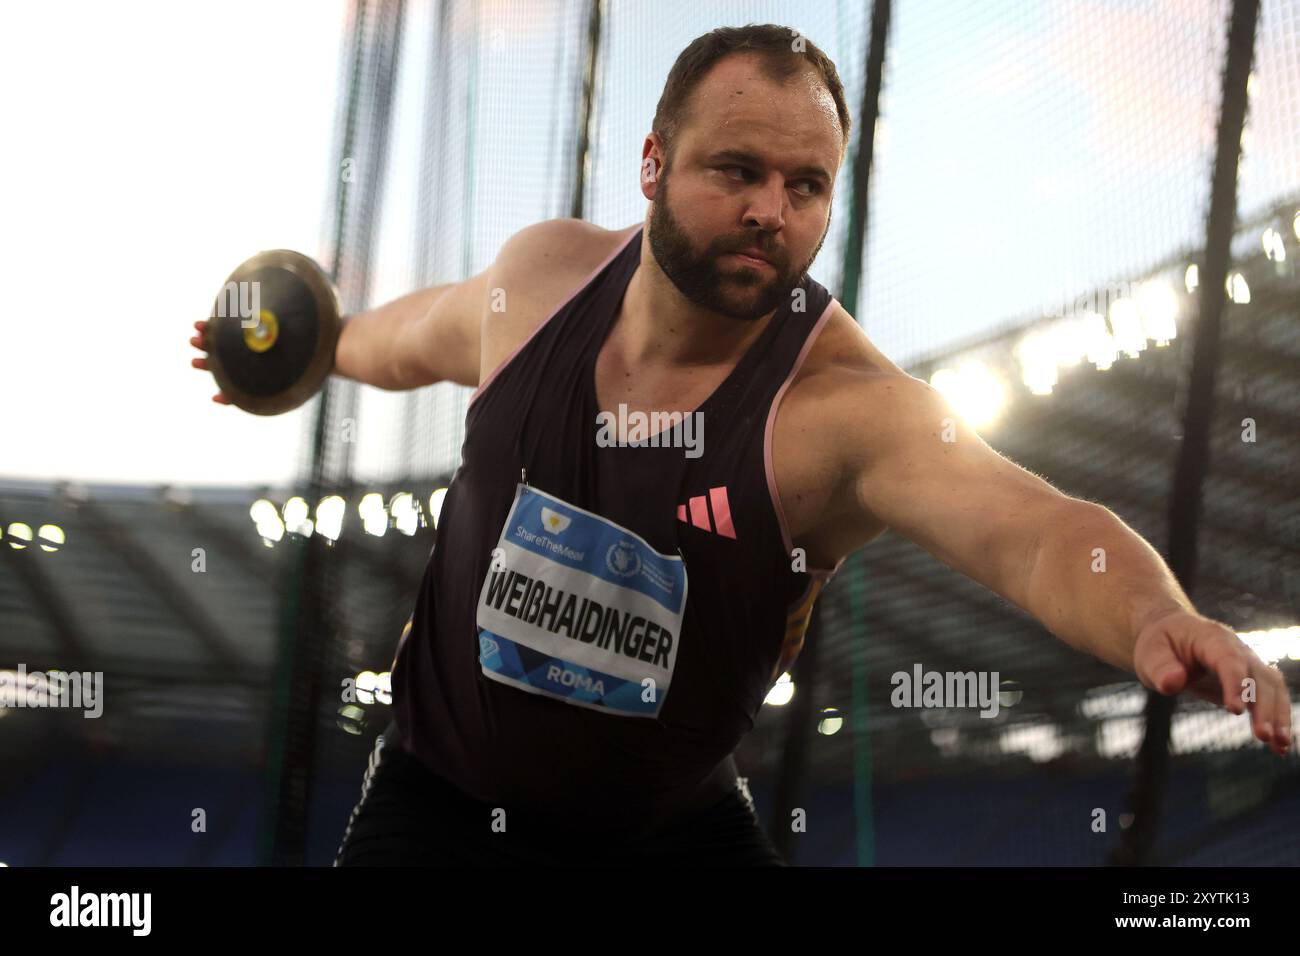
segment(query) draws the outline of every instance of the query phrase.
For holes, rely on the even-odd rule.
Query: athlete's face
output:
[[[688,120],[677,134],[671,169],[665,169],[658,136],[648,137],[643,155],[660,163],[655,180],[643,183],[643,193],[652,201],[648,242],[658,265],[686,299],[710,310],[751,322],[775,310],[801,281],[821,247],[829,226],[832,192],[841,157],[841,130],[834,102],[815,72],[803,71],[782,84],[765,78],[753,56],[733,56],[719,62],[692,93]],[[732,255],[745,247],[759,250],[769,263],[756,264]]]

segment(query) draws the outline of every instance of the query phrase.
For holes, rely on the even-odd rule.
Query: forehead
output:
[[[718,62],[700,81],[690,95],[688,107],[689,125],[681,135],[696,150],[743,144],[756,152],[764,148],[786,153],[829,155],[832,169],[841,151],[842,133],[835,102],[817,71],[809,64],[785,79],[769,79],[758,56],[735,55]]]

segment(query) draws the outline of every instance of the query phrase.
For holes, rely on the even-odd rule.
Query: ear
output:
[[[648,200],[653,201],[657,192],[658,182],[665,165],[665,152],[661,138],[656,133],[651,133],[646,138],[643,144],[641,167],[639,173],[640,187],[644,197]]]

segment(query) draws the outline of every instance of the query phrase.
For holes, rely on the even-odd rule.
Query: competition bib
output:
[[[576,705],[628,716],[656,717],[670,688],[686,601],[687,579],[683,558],[657,553],[642,537],[604,518],[520,482],[479,597],[477,615],[481,669],[486,678]]]

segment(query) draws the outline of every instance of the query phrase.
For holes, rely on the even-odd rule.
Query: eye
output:
[[[799,188],[800,195],[806,198],[817,195],[823,191],[823,185],[818,181],[813,179],[797,180],[795,185]],[[748,181],[753,175],[752,171],[746,167],[734,164],[716,167],[717,169],[730,177],[738,173],[741,181]]]

